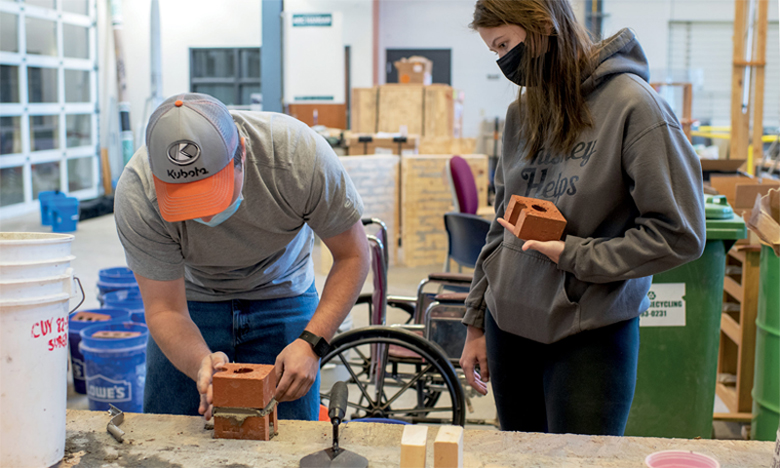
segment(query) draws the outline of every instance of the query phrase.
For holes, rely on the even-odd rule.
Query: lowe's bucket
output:
[[[148,337],[148,330],[145,325],[131,322],[112,321],[90,326],[81,331],[81,342],[79,347],[85,361],[85,376],[90,410],[104,411],[108,409],[110,403],[124,412],[135,412],[139,413],[143,411],[143,392],[146,375],[146,348]]]
[[[66,232],[72,232],[77,230],[77,225],[79,218],[79,199],[71,197],[56,198],[51,201],[50,206],[52,221],[52,231],[61,233]]]
[[[124,309],[128,310],[131,314],[137,312],[143,312],[144,308],[142,298],[139,289],[129,289],[127,290],[121,290],[108,293],[103,297],[103,307],[110,308]]]
[[[65,445],[68,343],[68,307],[73,289],[73,276],[70,267],[70,245],[74,238],[70,235],[35,233],[0,233],[0,363],[0,467],[48,467],[56,464],[63,458]]]
[[[145,316],[145,312],[134,312],[130,315],[130,319],[132,322],[146,324]]]
[[[84,329],[100,322],[115,321],[125,321],[129,319],[129,311],[122,309],[106,309],[80,310],[69,315],[69,329],[68,334],[72,373],[74,384],[74,388],[77,393],[86,394],[86,387],[84,363],[84,359],[79,349],[79,345],[81,341],[80,332]]]
[[[99,270],[99,278],[97,283],[98,291],[98,301],[103,307],[105,294],[119,290],[134,289],[138,288],[136,280],[132,271],[126,267],[113,267]]]

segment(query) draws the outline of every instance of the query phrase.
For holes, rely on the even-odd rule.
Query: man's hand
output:
[[[535,250],[545,255],[557,264],[565,246],[564,242],[559,240],[557,241],[552,241],[542,242],[533,240],[529,240],[524,243],[522,250],[526,251],[530,249]],[[498,218],[497,221],[505,228],[511,231],[515,230],[513,226],[503,218]]]
[[[223,368],[223,365],[230,362],[226,354],[222,352],[216,352],[203,357],[197,379],[197,386],[201,399],[198,412],[203,415],[205,420],[210,420],[213,412],[213,390],[212,379],[214,374]]]
[[[485,337],[484,330],[472,326],[468,326],[467,336],[460,360],[460,365],[464,372],[467,382],[478,392],[483,395],[487,395],[488,391],[487,384],[489,381],[489,375]],[[479,365],[479,372],[475,369]]]
[[[278,384],[275,397],[278,402],[291,401],[297,400],[307,393],[316,379],[319,367],[319,358],[314,352],[309,343],[297,338],[278,355],[275,364],[275,370]]]

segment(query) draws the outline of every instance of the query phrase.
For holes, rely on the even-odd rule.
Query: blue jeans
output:
[[[485,319],[485,335],[491,383],[501,429],[506,431],[539,432],[623,436],[636,385],[639,344],[639,318],[632,319],[594,330],[585,331],[551,344],[543,344],[500,330],[488,310]]]
[[[313,284],[304,294],[296,297],[260,301],[234,300],[218,302],[202,302],[188,301],[190,316],[199,329],[212,352],[223,351],[232,362],[273,365],[278,354],[300,335],[313,315],[319,300],[315,285]],[[144,393],[144,413],[197,415],[200,398],[195,382],[172,365],[151,337],[147,346],[147,373]],[[279,419],[318,420],[320,400],[319,394],[320,378],[319,374],[308,393],[296,401],[280,403],[277,408]]]

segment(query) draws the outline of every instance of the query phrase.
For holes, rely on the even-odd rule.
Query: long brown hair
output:
[[[593,126],[592,117],[580,88],[582,80],[592,73],[594,66],[592,58],[595,47],[586,30],[577,22],[568,0],[477,0],[470,29],[493,28],[508,24],[520,25],[526,32],[526,55],[520,66],[526,77],[525,99],[520,93],[518,100],[522,110],[520,133],[525,140],[526,158],[530,157],[543,148],[562,153],[571,151],[583,130]]]

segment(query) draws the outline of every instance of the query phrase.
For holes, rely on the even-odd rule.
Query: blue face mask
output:
[[[242,189],[237,199],[229,206],[223,211],[218,213],[212,217],[210,221],[205,221],[200,218],[195,218],[194,221],[198,222],[204,225],[211,227],[215,227],[219,225],[231,217],[238,209],[243,199],[243,186]]]

